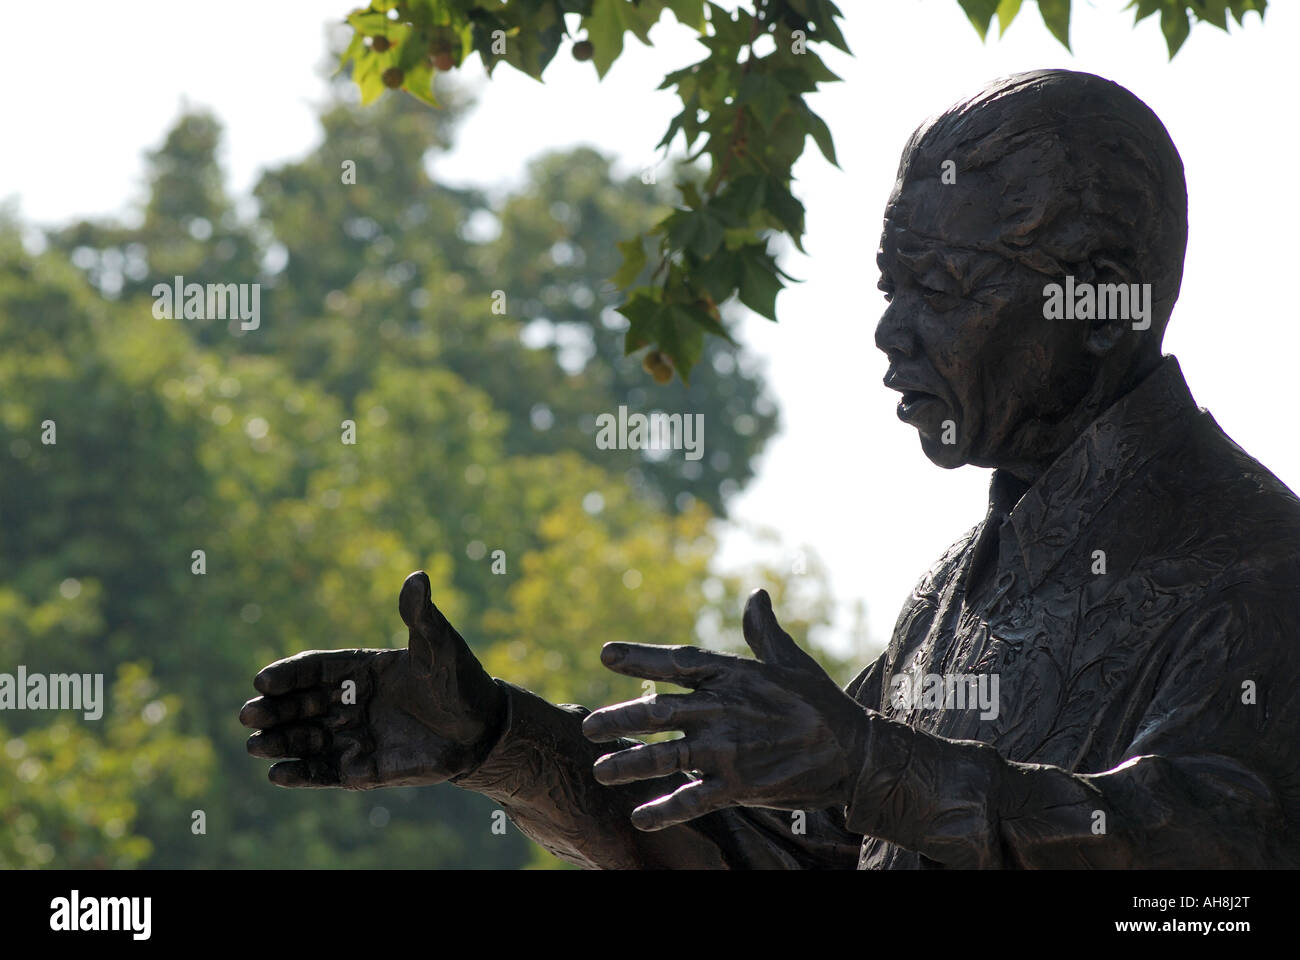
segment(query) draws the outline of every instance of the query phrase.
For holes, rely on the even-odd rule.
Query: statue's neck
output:
[[[1052,432],[1054,442],[1043,446],[1041,454],[1025,461],[1000,463],[996,468],[1023,489],[1016,495],[1016,499],[1032,486],[1046,470],[1078,437],[1082,432],[1108,409],[1133,390],[1155,370],[1162,358],[1155,357],[1135,357],[1134,362],[1124,368],[1101,367],[1090,388],[1069,416],[1060,422]]]

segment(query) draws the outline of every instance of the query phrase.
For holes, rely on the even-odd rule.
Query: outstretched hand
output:
[[[471,768],[486,750],[504,715],[504,693],[487,674],[461,637],[432,602],[429,578],[421,570],[407,577],[399,598],[399,613],[408,627],[408,649],[309,651],[270,664],[254,678],[254,687],[263,695],[246,702],[240,713],[241,724],[258,729],[248,740],[248,751],[254,756],[279,760],[268,771],[271,782],[284,787],[337,787],[355,789],[440,783]]]
[[[689,688],[693,693],[655,695],[597,710],[584,719],[583,733],[595,742],[665,731],[684,731],[680,739],[630,748],[600,757],[592,771],[600,784],[615,785],[692,771],[700,777],[634,810],[631,823],[641,830],[658,830],[734,805],[790,810],[819,808],[846,802],[865,761],[866,709],[850,698],[778,624],[766,591],[756,589],[747,601],[743,619],[744,638],[758,659],[754,660],[692,647],[613,642],[602,648],[602,662],[614,672]]]

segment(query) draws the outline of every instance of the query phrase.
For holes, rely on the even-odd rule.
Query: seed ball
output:
[[[673,377],[673,369],[669,360],[662,352],[655,350],[648,353],[643,357],[642,364],[644,370],[649,373],[658,384],[665,384],[671,381]]]
[[[387,37],[381,36],[372,37],[371,46],[374,51],[381,53],[385,52],[391,48],[391,42]]]
[[[434,57],[434,64],[439,71],[445,72],[454,69],[456,65],[453,55],[449,52],[439,52]]]
[[[592,42],[588,40],[581,40],[574,44],[572,49],[572,53],[575,59],[579,61],[587,61],[591,60],[594,54],[594,46]]]
[[[404,79],[404,73],[400,68],[392,67],[387,69],[382,73],[381,78],[384,85],[392,90],[402,86]]]

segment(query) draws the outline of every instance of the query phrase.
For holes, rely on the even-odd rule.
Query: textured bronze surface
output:
[[[690,688],[596,710],[554,705],[486,673],[433,603],[422,572],[407,578],[399,605],[411,637],[408,651],[309,652],[266,667],[242,713],[253,755],[278,759],[270,780],[284,786],[372,787],[451,782],[494,798],[528,836],[563,858],[588,867],[862,867],[1300,866],[1300,501],[1196,407],[1176,361],[1159,348],[1181,281],[1188,215],[1182,163],[1159,119],[1124,88],[1088,74],[1044,70],[1003,79],[919,128],[906,146],[877,254],[888,305],[876,332],[903,420],[917,429],[924,453],[940,466],[993,466],[988,515],[949,549],[908,598],[886,651],[842,691],[780,627],[764,591],[750,596],[742,626],[756,660],[694,648],[608,643],[601,660],[616,672]],[[624,737],[683,730],[682,739],[646,746]],[[341,696],[343,680],[355,681],[356,703]]]

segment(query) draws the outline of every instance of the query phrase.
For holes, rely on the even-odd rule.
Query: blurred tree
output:
[[[595,416],[652,404],[634,360],[623,357],[608,275],[610,240],[628,225],[652,222],[664,197],[638,180],[617,181],[607,159],[587,149],[538,159],[526,184],[501,204],[430,180],[423,157],[451,145],[450,117],[395,100],[372,112],[334,103],[323,112],[324,140],[305,160],[268,173],[256,190],[261,216],[242,220],[221,186],[219,126],[207,114],[185,114],[149,159],[151,192],[138,225],[81,222],[50,234],[47,250],[24,249],[16,223],[0,230],[0,654],[33,670],[115,673],[122,662],[138,662],[175,703],[167,713],[190,758],[206,771],[193,797],[161,778],[147,789],[123,781],[143,747],[107,736],[100,746],[102,791],[131,806],[121,838],[90,830],[74,851],[46,839],[25,845],[56,866],[95,862],[195,867],[522,866],[534,854],[519,832],[491,833],[491,803],[450,786],[364,794],[287,792],[267,785],[264,764],[247,757],[235,713],[260,665],[302,649],[404,644],[396,591],[411,568],[428,569],[437,601],[493,670],[564,700],[638,696],[639,685],[601,669],[595,652],[607,638],[694,643],[703,606],[725,603],[738,621],[739,589],[708,599],[710,522],[746,482],[777,417],[752,358],[717,340],[695,379],[652,398],[667,411],[705,415],[705,460],[595,447]],[[261,327],[155,316],[152,290],[179,275],[188,283],[263,283]],[[50,738],[92,749],[78,719],[20,731],[26,750],[54,751]],[[23,807],[32,838],[56,836],[67,810]],[[206,810],[207,835],[190,834],[189,809]],[[75,788],[82,770],[42,760]],[[40,443],[43,420],[58,422],[58,443]],[[356,183],[341,175],[346,159],[356,160]],[[492,310],[496,290],[505,291],[506,311]]]

